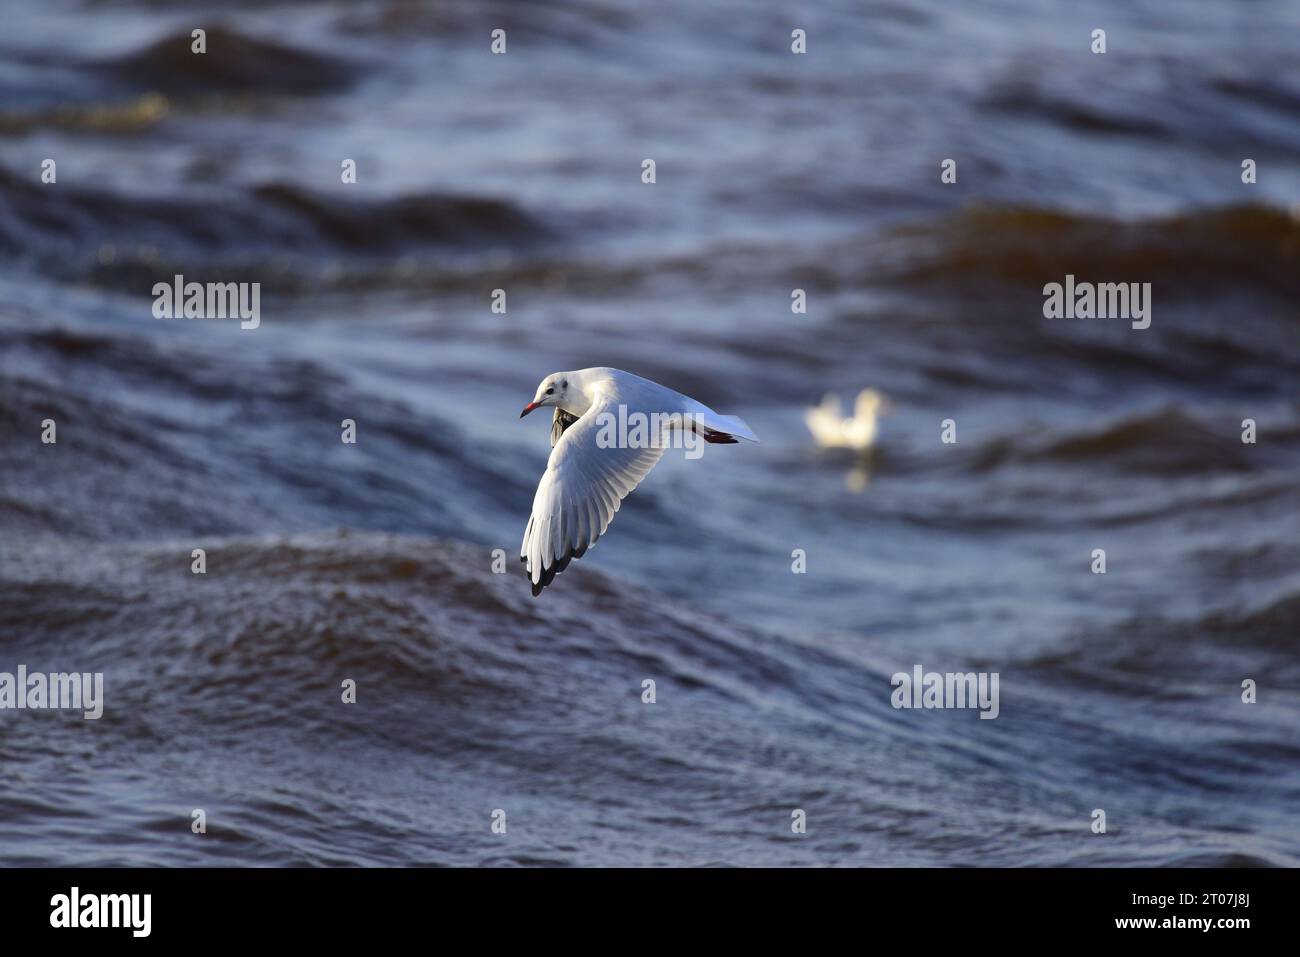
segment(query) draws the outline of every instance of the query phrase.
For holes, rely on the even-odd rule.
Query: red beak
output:
[[[520,414],[520,419],[535,409],[539,407],[541,403],[537,402],[531,402],[523,408]]]

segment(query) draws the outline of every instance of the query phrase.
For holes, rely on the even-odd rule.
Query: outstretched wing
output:
[[[603,447],[597,442],[602,433],[602,412],[613,410],[614,402],[608,399],[597,403],[556,437],[555,432],[560,420],[558,414],[552,428],[554,447],[536,492],[530,517],[520,550],[532,587],[535,597],[575,558],[579,558],[605,531],[623,500],[640,482],[661,458],[663,449],[656,438],[652,447],[633,448]]]

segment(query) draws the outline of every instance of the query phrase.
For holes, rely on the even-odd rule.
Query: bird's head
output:
[[[570,382],[567,373],[555,373],[545,377],[539,385],[533,401],[526,405],[520,414],[521,418],[539,407],[548,406],[564,408],[570,403]]]
[[[858,396],[855,403],[855,414],[859,417],[873,416],[879,413],[888,413],[892,411],[894,405],[890,401],[875,389],[864,389]]]

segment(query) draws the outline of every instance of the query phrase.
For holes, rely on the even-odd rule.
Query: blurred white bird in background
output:
[[[878,427],[878,416],[889,412],[893,407],[886,398],[876,390],[868,388],[861,391],[855,400],[853,417],[844,418],[840,398],[835,394],[826,394],[820,405],[805,410],[805,421],[816,442],[824,448],[846,448],[861,452],[868,452],[874,445]]]

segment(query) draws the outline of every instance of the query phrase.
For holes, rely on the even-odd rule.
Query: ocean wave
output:
[[[1173,404],[1154,409],[1121,415],[1063,436],[1058,432],[1042,436],[1001,436],[982,443],[970,464],[978,471],[1011,465],[1056,464],[1069,468],[1102,466],[1125,473],[1171,477],[1226,472],[1246,472],[1273,464],[1273,456],[1260,454],[1255,447],[1243,444],[1235,418],[1212,423]]]
[[[233,196],[187,197],[132,196],[109,190],[60,186],[56,191],[0,170],[0,248],[37,264],[52,275],[97,280],[105,285],[138,287],[143,277],[170,278],[172,271],[219,267],[240,273],[223,275],[222,281],[255,279],[269,272],[268,260],[312,259],[319,269],[329,257],[379,257],[399,252],[436,249],[462,256],[524,247],[552,233],[537,218],[509,201],[484,197],[423,193],[388,199],[341,197],[276,182],[237,191]]]
[[[305,50],[279,42],[248,36],[224,26],[206,27],[206,54],[194,54],[190,31],[169,34],[140,49],[90,64],[94,71],[124,87],[144,93],[155,92],[170,96],[205,94],[324,94],[348,87],[362,76],[363,66],[332,54]]]
[[[1281,121],[1293,116],[1299,97],[1290,78],[1295,73],[1295,54],[1280,46],[1275,50],[1254,49],[1250,58],[1225,58],[1232,66],[1161,53],[1150,59],[1145,70],[1127,71],[1098,84],[1094,73],[1075,62],[1048,61],[1040,53],[1020,58],[1006,76],[993,81],[977,100],[983,109],[1060,127],[1069,133],[1097,141],[1098,137],[1134,137],[1163,147],[1175,142],[1213,151],[1225,140],[1250,144],[1253,150],[1288,151],[1297,148],[1294,128]]]
[[[0,341],[7,355],[21,357],[23,369],[0,380],[0,527],[29,533],[48,532],[92,540],[145,538],[171,534],[232,534],[258,527],[302,527],[324,522],[466,534],[468,516],[451,501],[428,490],[470,485],[457,502],[483,514],[495,514],[504,496],[526,497],[529,486],[511,455],[487,456],[460,440],[456,423],[418,414],[399,402],[360,396],[339,376],[319,364],[253,351],[233,362],[185,336],[151,337],[109,327],[99,330],[34,323],[32,328],[0,325]],[[339,440],[338,423],[347,411],[365,409],[366,456],[350,456]],[[58,444],[43,447],[35,430],[48,417],[58,424]]]
[[[892,234],[901,247],[883,264],[894,281],[972,291],[981,287],[1014,287],[1040,294],[1043,284],[1073,273],[1079,281],[1160,283],[1161,296],[1175,300],[1196,298],[1209,291],[1247,288],[1255,294],[1270,293],[1291,304],[1300,294],[1300,219],[1282,210],[1260,205],[1239,205],[1196,210],[1170,216],[1132,221],[1036,207],[976,205],[932,221],[898,226]]]

